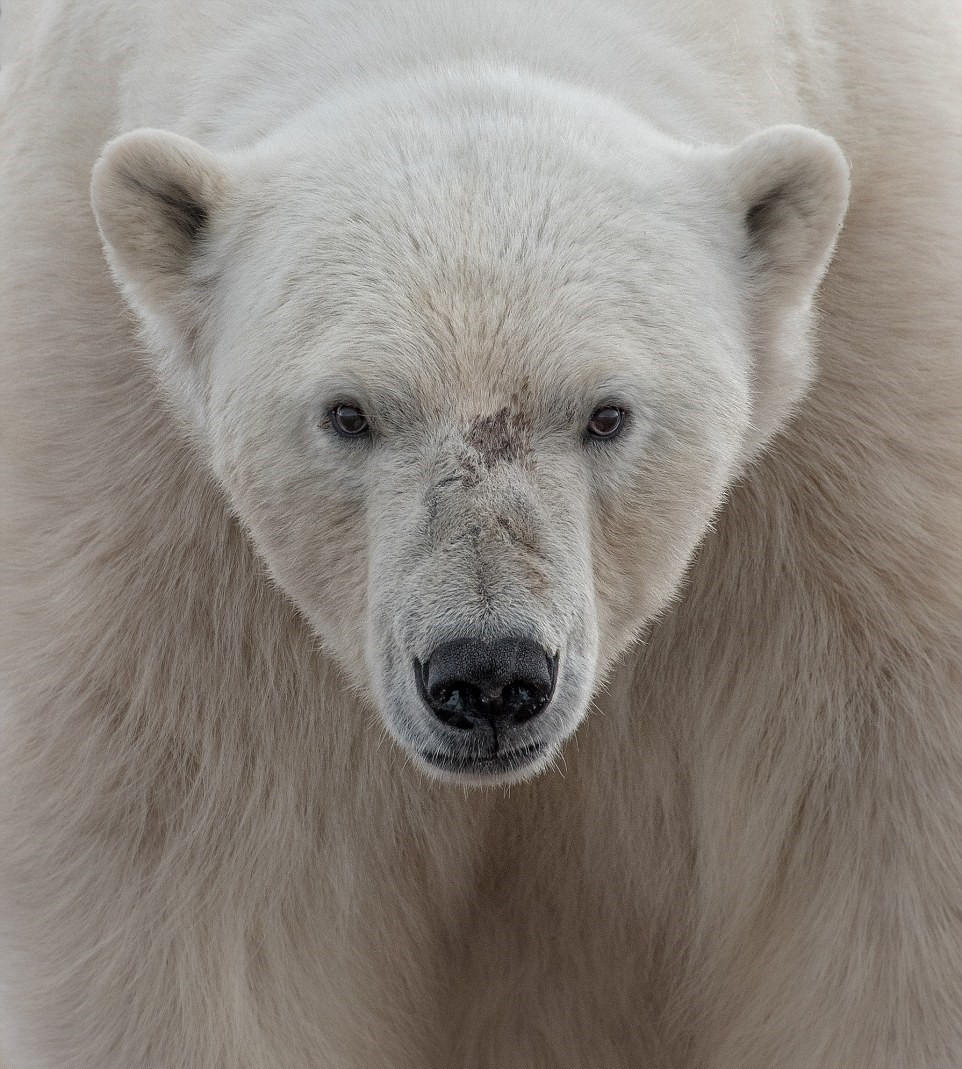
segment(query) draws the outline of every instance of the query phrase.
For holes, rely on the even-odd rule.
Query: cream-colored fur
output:
[[[316,1067],[669,1067],[673,1069],[953,1069],[962,1063],[962,280],[962,152],[957,133],[962,27],[952,4],[779,3],[287,3],[3,3],[0,85],[0,580],[0,1053],[11,1069],[312,1069]],[[421,708],[405,666],[450,632],[525,628],[562,652],[558,696],[534,728],[549,750],[510,787],[464,788],[426,777],[418,747],[444,742]],[[347,390],[366,391],[381,434],[366,451],[334,438],[321,416]],[[576,432],[602,389],[626,402],[633,421],[618,444],[586,446]],[[845,207],[847,172],[833,137],[852,165],[846,226],[819,294],[812,360],[810,307]]]

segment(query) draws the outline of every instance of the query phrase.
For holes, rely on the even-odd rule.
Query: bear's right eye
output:
[[[343,403],[337,405],[329,411],[330,424],[336,432],[343,437],[350,438],[357,438],[369,433],[369,422],[367,416],[358,406],[348,403]]]

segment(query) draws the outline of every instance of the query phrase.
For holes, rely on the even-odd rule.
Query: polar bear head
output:
[[[693,551],[736,475],[786,420],[812,375],[808,333],[814,292],[827,266],[847,202],[848,170],[834,141],[802,126],[770,127],[729,148],[678,143],[603,97],[505,74],[432,82],[333,100],[308,110],[251,149],[215,153],[175,133],[139,129],[110,142],[94,170],[93,204],[112,271],[142,324],[160,381],[271,572],[331,652],[376,705],[388,730],[424,770],[463,782],[508,782],[543,769],[581,720],[608,665],[677,594]]]

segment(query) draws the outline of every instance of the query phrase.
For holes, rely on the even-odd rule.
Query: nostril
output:
[[[506,715],[510,717],[514,722],[519,723],[526,721],[538,713],[547,703],[547,699],[544,694],[522,683],[514,683],[505,688],[502,693],[502,704]]]
[[[548,705],[553,695],[557,677],[558,655],[549,656],[540,645],[525,639],[505,639],[490,643],[468,638],[447,643],[439,647],[423,662],[415,661],[415,673],[421,697],[437,718],[450,726],[470,730],[481,724],[519,724],[531,719]]]
[[[463,688],[456,687],[449,689],[442,687],[436,687],[427,694],[428,702],[433,712],[443,722],[462,729],[472,729],[473,723],[466,715],[474,704]]]

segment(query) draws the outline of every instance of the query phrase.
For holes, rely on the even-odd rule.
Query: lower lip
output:
[[[546,743],[538,743],[491,757],[480,757],[470,760],[450,758],[432,752],[424,751],[419,753],[420,758],[433,767],[451,774],[474,776],[496,775],[523,770],[544,754],[548,748]]]

